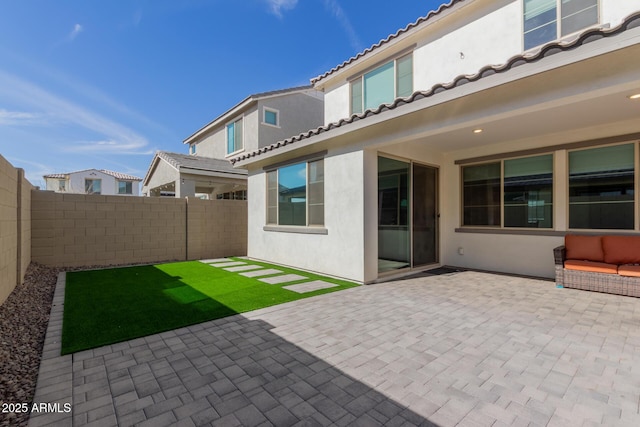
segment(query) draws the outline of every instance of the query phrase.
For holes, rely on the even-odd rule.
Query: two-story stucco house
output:
[[[248,168],[249,207],[248,256],[368,283],[441,265],[447,265],[548,277],[554,277],[553,248],[562,244],[565,233],[640,232],[639,173],[640,169],[640,0],[453,0],[311,81],[315,89],[325,91],[325,126],[259,149],[232,154],[234,166]]]
[[[143,194],[150,196],[158,196],[164,194],[173,194],[177,197],[192,196],[196,194],[211,198],[246,199],[246,171],[233,168],[228,159],[244,152],[250,152],[312,128],[322,126],[324,122],[324,94],[310,86],[304,86],[250,95],[184,140],[189,147],[189,155],[165,152],[158,152],[153,159],[143,182]]]
[[[106,170],[88,169],[86,170],[64,173],[44,175],[46,186],[46,190],[51,191],[68,193],[91,194],[114,195],[135,196],[139,196],[139,184],[142,179],[131,175]]]

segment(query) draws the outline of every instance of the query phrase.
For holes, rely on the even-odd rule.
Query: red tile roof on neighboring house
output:
[[[142,179],[138,177],[131,175],[126,174],[107,170],[101,170],[99,171],[112,176],[113,176],[117,179],[122,180],[138,181],[142,181]]]
[[[106,170],[98,170],[98,171],[114,177],[119,180],[136,181],[142,181],[142,179],[135,176],[117,172]],[[61,179],[66,179],[71,174],[93,170],[97,169],[87,169],[73,172],[65,173],[60,173],[44,175],[44,178]]]
[[[625,19],[619,26],[609,29],[598,28],[586,30],[571,41],[556,41],[545,45],[535,52],[516,55],[502,65],[488,65],[480,69],[475,75],[461,75],[455,78],[449,83],[436,84],[429,90],[415,92],[407,98],[398,98],[389,104],[384,104],[374,109],[369,109],[360,114],[355,114],[345,119],[316,128],[251,152],[244,153],[236,157],[229,159],[233,164],[318,135],[363,119],[383,113],[425,98],[434,96],[442,92],[450,90],[468,83],[472,83],[497,73],[503,73],[521,65],[534,62],[546,57],[562,52],[574,49],[593,41],[614,36],[633,28],[640,27],[640,12],[636,12]],[[456,1],[453,0],[449,5]]]
[[[371,52],[390,42],[403,34],[408,32],[419,26],[425,22],[438,15],[457,4],[466,1],[464,0],[450,0],[449,3],[440,5],[437,10],[430,11],[427,15],[419,18],[414,22],[399,30],[395,33],[390,35],[389,36],[347,60],[321,75],[311,79],[311,83],[314,84],[343,68],[357,60],[367,55]]]

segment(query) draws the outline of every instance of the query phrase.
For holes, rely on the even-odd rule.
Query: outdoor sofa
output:
[[[605,235],[601,236],[571,235],[565,235],[565,245],[554,249],[556,284],[564,287],[630,296],[640,297],[640,236]]]

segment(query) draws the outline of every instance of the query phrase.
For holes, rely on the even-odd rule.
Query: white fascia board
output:
[[[220,177],[229,178],[246,179],[248,174],[239,172],[233,173],[235,172],[221,172],[209,171],[197,169],[185,168],[180,168],[180,173],[183,174],[197,175],[211,177]]]

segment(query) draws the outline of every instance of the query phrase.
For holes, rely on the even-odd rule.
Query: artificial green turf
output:
[[[356,286],[356,284],[283,267],[251,261],[249,263],[280,270],[285,274],[299,274],[308,278],[303,281],[272,285],[261,282],[256,278],[250,278],[196,261],[140,266],[67,273],[62,340],[62,354],[98,347],[252,310]],[[299,294],[282,288],[286,286],[312,280],[323,280],[340,286],[303,294]]]

